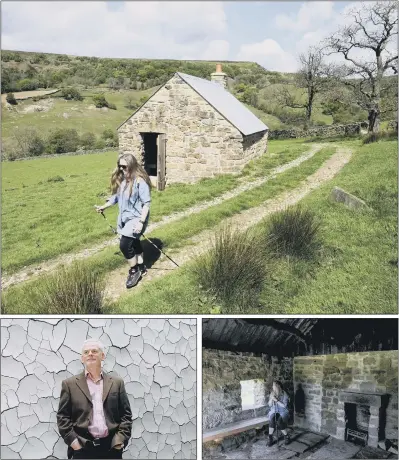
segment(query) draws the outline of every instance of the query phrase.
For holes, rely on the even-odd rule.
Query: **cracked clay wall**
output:
[[[132,437],[123,458],[146,459],[196,459],[196,321],[192,319],[80,319],[2,319],[1,325],[1,458],[47,458],[66,459],[67,447],[57,431],[56,417],[62,380],[83,370],[80,358],[82,343],[88,338],[99,338],[105,347],[106,355],[103,368],[107,372],[114,372],[124,380],[131,406],[133,418]]]

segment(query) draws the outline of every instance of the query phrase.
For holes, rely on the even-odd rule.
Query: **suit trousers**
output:
[[[122,459],[122,449],[107,449],[106,447],[100,446],[98,447],[93,447],[89,449],[83,448],[78,450],[74,450],[72,458],[73,460],[78,459]]]

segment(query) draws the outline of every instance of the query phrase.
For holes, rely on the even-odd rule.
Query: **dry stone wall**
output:
[[[66,458],[67,446],[59,435],[56,422],[56,416],[62,380],[83,371],[80,354],[83,341],[89,338],[100,339],[106,348],[105,371],[119,375],[124,381],[131,406],[133,418],[132,437],[123,458],[146,459],[192,459],[196,458],[196,321],[189,319],[47,319],[1,319],[1,458]]]
[[[176,75],[156,93],[123,125],[119,129],[119,147],[120,153],[132,153],[139,161],[143,162],[144,149],[141,132],[166,133],[166,182],[170,184],[174,182],[194,182],[198,179],[224,173],[238,173],[249,160],[264,153],[267,139],[263,139],[259,145],[246,148],[243,144],[243,135],[186,83]]]
[[[295,423],[314,430],[325,432],[338,438],[338,426],[344,424],[343,418],[338,416],[339,393],[346,390],[355,392],[388,393],[390,397],[386,412],[385,438],[390,439],[397,439],[398,427],[398,351],[376,351],[372,352],[337,354],[294,358],[294,379],[295,387],[300,383],[305,393],[305,419],[296,418]]]
[[[337,125],[319,126],[311,128],[307,130],[303,130],[296,128],[285,130],[274,130],[269,133],[269,139],[288,139],[293,138],[316,137],[325,137],[346,136],[357,135],[361,133],[361,123],[352,123],[354,124],[342,125]]]
[[[292,367],[292,358],[277,358],[266,355],[256,355],[252,353],[231,352],[227,351],[207,349],[203,348],[203,431],[222,425],[264,415],[268,412],[268,407],[242,411],[241,398],[241,388],[240,381],[259,379],[264,379],[267,397],[270,391],[274,377],[281,380],[291,397],[293,396]]]

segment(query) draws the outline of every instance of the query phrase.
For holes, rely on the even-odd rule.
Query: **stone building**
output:
[[[218,64],[215,72],[211,74],[211,81],[178,72],[122,124],[118,128],[120,153],[132,153],[144,167],[159,190],[163,190],[166,184],[178,182],[192,183],[201,178],[227,173],[238,173],[248,161],[263,154],[267,149],[268,127],[227,90],[227,76]]]
[[[398,322],[387,319],[203,319],[203,459],[273,459],[306,458],[310,459],[383,458],[397,458],[398,420]],[[267,447],[269,396],[274,378],[281,381],[290,398],[290,414],[289,431],[292,443],[285,445],[282,436],[278,444]]]

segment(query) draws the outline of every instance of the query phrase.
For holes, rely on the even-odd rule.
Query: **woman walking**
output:
[[[286,430],[288,422],[289,416],[289,411],[288,407],[289,399],[288,394],[284,390],[282,385],[280,381],[276,380],[273,381],[273,385],[269,400],[269,405],[271,409],[268,415],[269,419],[269,433],[268,446],[271,446],[273,443],[273,434],[277,424],[277,426],[282,432],[284,436],[285,440],[285,444],[290,444],[290,438]]]
[[[148,223],[151,198],[150,194],[151,190],[151,184],[150,179],[143,167],[139,165],[135,157],[131,154],[124,154],[119,157],[117,167],[112,174],[111,179],[111,190],[113,194],[104,206],[96,206],[97,212],[103,212],[105,209],[118,203],[119,211],[117,222],[117,232],[121,235],[120,244],[120,249],[129,265],[129,271],[126,283],[126,288],[131,288],[135,286],[142,277],[146,275],[147,271],[143,259],[143,251],[140,238],[147,228]]]

